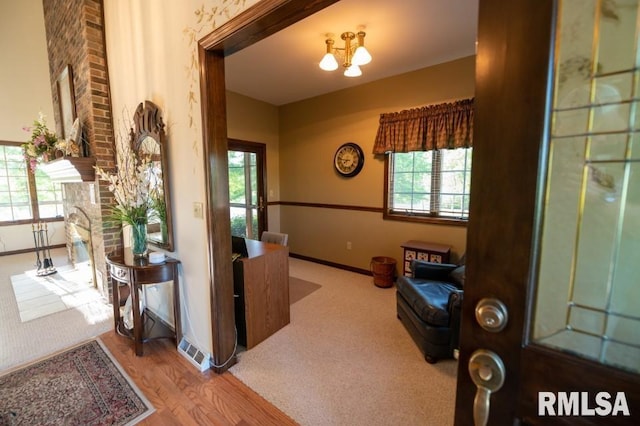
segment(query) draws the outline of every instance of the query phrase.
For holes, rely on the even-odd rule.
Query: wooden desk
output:
[[[290,322],[289,291],[289,280],[288,247],[246,239],[248,257],[236,260],[233,265],[234,277],[234,288],[236,323],[239,344],[244,345],[248,349],[254,347]]]
[[[130,250],[125,249],[125,251],[115,254],[108,255],[106,259],[111,277],[113,281],[113,298],[115,330],[120,334],[133,339],[136,356],[143,356],[143,342],[160,338],[173,338],[178,346],[181,340],[181,327],[178,266],[181,261],[168,257],[160,264],[150,264],[146,258],[134,259]],[[140,313],[138,290],[145,285],[160,283],[173,280],[173,303],[175,330],[171,329],[169,325],[152,312],[146,309]],[[134,324],[133,331],[126,329],[120,313],[120,283],[128,286],[131,297]]]

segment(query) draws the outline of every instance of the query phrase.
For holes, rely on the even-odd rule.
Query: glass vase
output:
[[[136,223],[131,226],[131,249],[134,257],[142,257],[146,254],[147,250],[147,223]]]

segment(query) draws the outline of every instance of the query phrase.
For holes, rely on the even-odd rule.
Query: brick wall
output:
[[[49,68],[55,117],[59,134],[61,134],[61,122],[57,86],[57,78],[67,65],[71,65],[75,95],[76,114],[82,126],[84,139],[88,142],[89,154],[96,158],[96,165],[106,170],[113,170],[115,166],[115,149],[104,31],[103,0],[43,0],[46,36],[48,46]],[[104,182],[97,180],[93,183],[83,183],[65,184],[65,216],[68,220],[69,212],[78,207],[88,214],[92,223],[92,238],[99,289],[108,298],[109,293],[105,259],[105,254],[122,247],[120,228],[106,227],[104,219],[109,213],[110,206],[114,205],[114,199]],[[68,237],[66,245],[72,244]]]

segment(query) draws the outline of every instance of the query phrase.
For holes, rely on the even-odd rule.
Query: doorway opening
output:
[[[267,211],[265,206],[266,180],[266,144],[230,139],[228,154],[229,186],[231,234],[252,239],[259,240],[263,231],[267,229]]]
[[[236,337],[235,323],[230,213],[226,97],[224,58],[293,24],[338,1],[334,0],[309,1],[305,0],[263,0],[234,19],[219,27],[199,42],[199,62],[203,70],[200,81],[203,123],[203,150],[205,161],[206,200],[207,204],[205,220],[209,238],[208,251],[211,294],[212,356],[214,366],[214,371],[221,373],[234,364],[233,358]]]

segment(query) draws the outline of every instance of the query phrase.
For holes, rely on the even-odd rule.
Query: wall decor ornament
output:
[[[225,21],[238,14],[244,10],[254,2],[250,2],[247,6],[247,0],[222,0],[219,4],[205,8],[204,3],[192,13],[195,18],[195,25],[183,28],[183,34],[187,41],[190,53],[189,64],[186,68],[186,76],[189,86],[187,100],[189,107],[188,116],[189,118],[188,127],[194,131],[194,138],[192,142],[192,149],[199,157],[198,147],[200,143],[200,133],[196,116],[199,117],[199,112],[195,112],[199,102],[199,73],[200,65],[198,57],[198,41],[200,37],[218,27],[220,20]]]
[[[71,134],[76,116],[75,98],[73,80],[73,74],[71,65],[67,65],[60,74],[57,80],[58,102],[61,126],[61,134],[63,139],[68,139]]]
[[[358,174],[362,170],[364,163],[364,154],[360,146],[349,141],[338,148],[334,156],[334,167],[339,174],[344,177],[352,177]]]

